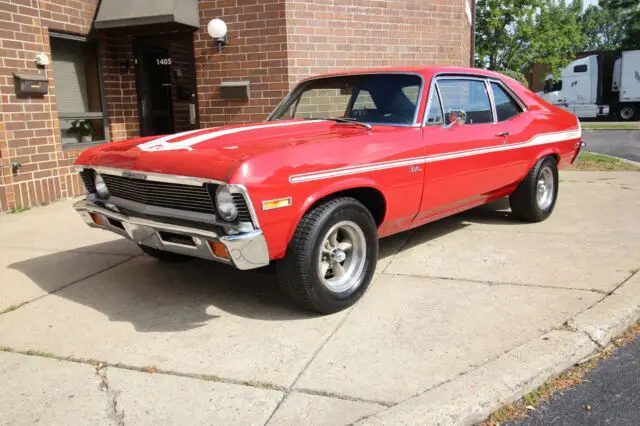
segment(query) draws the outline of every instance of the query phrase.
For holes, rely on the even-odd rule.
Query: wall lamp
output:
[[[221,53],[224,47],[228,43],[227,30],[227,24],[222,20],[217,18],[212,20],[208,23],[207,30],[209,35],[213,39],[217,46],[218,52]]]

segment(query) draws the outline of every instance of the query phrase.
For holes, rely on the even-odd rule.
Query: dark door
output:
[[[137,45],[136,66],[137,84],[141,130],[141,136],[147,136],[174,133],[174,126],[172,103],[171,60],[168,49],[141,43]]]

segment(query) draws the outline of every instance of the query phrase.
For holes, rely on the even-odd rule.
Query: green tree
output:
[[[592,5],[587,8],[582,17],[582,27],[586,39],[586,43],[582,49],[586,51],[594,51],[605,50],[614,51],[620,49],[623,41],[626,35],[626,29],[627,25],[625,17],[621,10],[618,9],[604,8]]]
[[[640,0],[601,0],[600,5],[602,8],[620,13],[624,24],[625,35],[622,41],[622,49],[640,49]]]
[[[537,10],[544,2],[543,0],[534,0],[530,1],[520,0],[477,0],[476,5],[476,65],[494,70],[506,70],[512,54],[523,47],[529,41],[524,39],[518,34],[524,26],[530,23]]]
[[[477,12],[476,41],[476,65],[499,71],[507,70],[524,73],[534,64],[545,64],[552,72],[556,72],[573,60],[576,52],[586,43],[580,22],[582,11],[582,0],[576,0],[568,3],[564,0],[533,0],[529,1],[511,0],[478,0],[476,7]]]
[[[574,1],[569,3],[562,0],[556,2],[550,1],[542,8],[536,18],[534,30],[528,52],[528,60],[521,65],[527,68],[536,63],[547,65],[549,70],[553,73],[557,73],[560,69],[565,67],[575,58],[575,54],[586,44],[586,39],[580,22],[582,13],[583,5],[581,0]]]

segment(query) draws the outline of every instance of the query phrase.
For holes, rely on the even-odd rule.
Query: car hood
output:
[[[78,159],[76,164],[188,176],[204,177],[217,180],[227,181],[242,163],[255,156],[271,151],[303,144],[319,143],[326,140],[332,140],[366,134],[368,130],[357,125],[337,124],[333,121],[319,120],[290,120],[265,123],[230,126],[196,130],[167,136],[136,139],[102,145],[84,152]]]

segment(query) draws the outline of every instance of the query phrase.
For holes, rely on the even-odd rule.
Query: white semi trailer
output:
[[[623,121],[640,120],[640,50],[622,52],[613,62],[606,63],[602,60],[601,55],[592,55],[574,61],[567,67],[561,70],[560,80],[555,81],[551,75],[547,77],[544,92],[539,94],[549,102],[558,105],[571,112],[580,118],[594,118],[612,115]],[[609,75],[606,82],[602,75]]]

